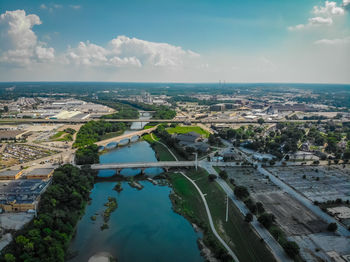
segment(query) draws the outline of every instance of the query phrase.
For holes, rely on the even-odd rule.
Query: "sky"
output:
[[[58,1],[22,0],[0,0],[0,81],[106,81],[129,82],[270,82],[307,83],[350,83],[350,0],[327,1],[319,0],[219,0],[122,0],[62,0]]]

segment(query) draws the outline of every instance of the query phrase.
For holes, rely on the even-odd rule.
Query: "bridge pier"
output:
[[[141,168],[140,170],[140,174],[143,175],[145,175],[145,168]]]
[[[121,168],[117,168],[116,171],[116,175],[120,175],[122,169]]]

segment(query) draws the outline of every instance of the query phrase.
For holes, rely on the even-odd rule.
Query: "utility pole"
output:
[[[196,155],[195,156],[195,166],[197,172],[198,169],[198,153],[196,152],[192,154]]]
[[[226,222],[228,222],[228,196],[226,193]]]

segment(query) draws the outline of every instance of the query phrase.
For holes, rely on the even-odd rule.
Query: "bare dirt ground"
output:
[[[327,224],[302,205],[296,200],[291,197],[287,194],[282,192],[270,192],[272,193],[256,194],[254,196],[255,200],[262,202],[264,206],[267,211],[273,213],[276,217],[277,222],[283,229],[287,234],[292,236],[299,235],[303,235],[322,232],[326,230]]]

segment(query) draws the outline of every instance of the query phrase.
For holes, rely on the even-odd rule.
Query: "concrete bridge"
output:
[[[119,143],[120,141],[128,139],[129,141],[130,142],[132,138],[136,137],[138,138],[145,134],[148,134],[156,130],[157,126],[154,126],[154,127],[147,129],[136,131],[131,133],[125,134],[115,137],[97,142],[95,144],[99,146],[104,146],[104,147],[111,143]]]
[[[140,116],[144,116],[150,114],[148,115],[152,115],[157,111],[146,111],[140,110],[138,111]]]
[[[158,162],[141,162],[123,163],[101,164],[95,164],[91,165],[91,169],[98,170],[116,170],[118,175],[119,174],[121,170],[126,168],[137,169],[141,169],[141,173],[144,173],[145,168],[163,168],[167,170],[171,168],[186,167],[197,167],[197,162],[195,161],[160,161]]]

